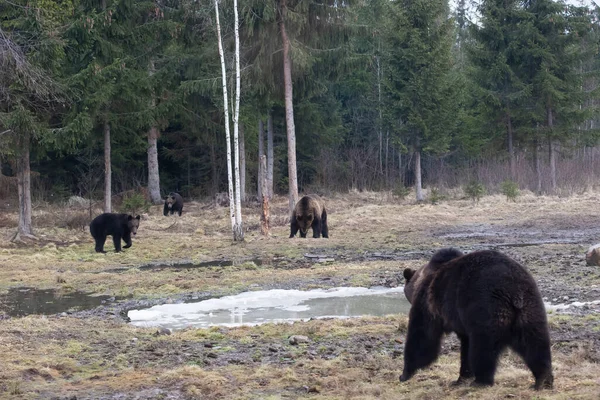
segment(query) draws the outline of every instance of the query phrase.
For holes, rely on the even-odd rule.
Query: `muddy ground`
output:
[[[0,392],[3,398],[48,399],[274,399],[288,398],[343,399],[351,398],[418,399],[498,398],[600,399],[600,308],[598,304],[553,311],[549,314],[554,356],[555,390],[536,393],[530,389],[533,379],[520,360],[510,353],[503,357],[493,389],[450,388],[458,373],[458,342],[453,334],[446,338],[439,361],[404,384],[399,383],[407,318],[403,315],[342,320],[324,320],[235,328],[186,329],[171,333],[155,328],[139,328],[126,324],[126,311],[158,304],[216,297],[251,290],[325,288],[343,286],[402,286],[402,269],[422,265],[439,247],[454,246],[466,252],[496,247],[526,265],[533,274],[546,301],[554,304],[600,300],[600,267],[586,266],[584,254],[589,246],[600,242],[600,230],[595,213],[600,196],[593,193],[565,198],[522,196],[514,204],[499,196],[487,196],[478,205],[459,197],[434,205],[421,205],[376,193],[325,196],[329,209],[330,239],[288,239],[286,198],[276,198],[272,210],[272,235],[267,238],[258,233],[258,207],[250,203],[243,211],[247,237],[244,243],[234,243],[230,240],[228,210],[206,203],[187,204],[182,218],[162,216],[160,207],[153,207],[144,217],[133,247],[119,254],[95,254],[88,230],[63,227],[83,212],[42,205],[33,212],[38,241],[16,245],[7,240],[16,222],[16,214],[2,210],[0,221]],[[29,297],[24,288],[36,288],[56,301],[43,301],[48,297]],[[308,341],[291,345],[290,336],[303,335]],[[16,303],[29,305],[16,312]]]

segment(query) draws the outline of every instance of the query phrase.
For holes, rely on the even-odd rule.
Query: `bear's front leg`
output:
[[[130,233],[126,233],[123,238],[123,241],[127,244],[122,248],[130,248],[132,245],[131,235]]]
[[[292,217],[290,222],[290,226],[291,232],[289,238],[293,238],[296,234],[298,231],[298,225],[296,219],[297,218]]]
[[[121,236],[116,234],[114,235],[113,236],[113,241],[115,249],[115,252],[119,252],[122,250],[121,247]]]
[[[319,238],[321,233],[321,222],[320,218],[315,218],[312,225],[313,234],[313,238]]]
[[[404,369],[399,381],[404,382],[411,378],[418,369],[426,367],[436,360],[439,354],[441,346],[441,341],[443,334],[443,326],[440,321],[434,318],[427,310],[423,310],[424,306],[423,299],[424,296],[420,296],[413,305],[410,312],[408,329],[405,346],[404,357]]]

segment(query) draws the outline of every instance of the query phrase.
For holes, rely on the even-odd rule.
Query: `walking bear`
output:
[[[182,215],[183,203],[183,199],[181,195],[175,192],[171,192],[166,198],[163,211],[163,215],[166,216],[170,213],[172,216],[176,211],[180,217]]]
[[[306,238],[308,228],[312,226],[313,238],[319,238],[322,233],[323,238],[328,238],[327,214],[324,203],[321,198],[315,195],[308,195],[301,198],[295,206],[291,218],[290,217],[291,231],[290,238],[294,237],[299,230],[301,238]]]
[[[140,221],[140,216],[133,217],[132,215],[126,214],[104,213],[95,218],[90,224],[90,230],[91,234],[95,240],[95,252],[106,253],[103,248],[108,234],[112,236],[116,253],[121,251],[121,240],[125,241],[126,245],[122,248],[128,248],[132,246],[131,234],[136,235]]]
[[[497,251],[478,251],[464,255],[458,250],[449,248],[441,250],[434,254],[429,263],[417,270],[408,268],[403,271],[407,282],[404,289],[407,298],[411,305],[404,357],[404,369],[399,381],[405,381],[411,378],[417,370],[427,366],[436,360],[440,351],[443,333],[456,332],[461,344],[461,363],[459,377],[455,384],[463,383],[474,376],[473,386],[490,386],[494,384],[494,377],[499,355],[508,346],[522,357],[535,378],[535,389],[552,388],[553,382],[549,333],[546,314],[541,295],[533,278],[525,268],[507,256]]]

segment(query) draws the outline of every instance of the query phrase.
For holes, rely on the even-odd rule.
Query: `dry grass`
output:
[[[195,329],[176,332],[166,338],[154,336],[152,329],[130,327],[124,324],[91,319],[26,317],[0,325],[0,389],[18,391],[14,398],[30,399],[43,398],[39,393],[53,393],[68,396],[75,394],[84,398],[99,398],[100,394],[137,393],[154,387],[183,399],[262,399],[277,396],[322,399],[534,399],[598,399],[598,364],[579,358],[573,363],[572,355],[554,352],[555,390],[536,392],[529,388],[534,379],[520,360],[512,354],[503,355],[496,378],[496,386],[487,389],[453,388],[449,385],[458,376],[459,356],[457,350],[441,356],[434,365],[420,372],[408,383],[398,383],[398,377],[402,368],[402,357],[394,358],[377,347],[363,354],[343,353],[332,359],[310,356],[307,345],[296,347],[285,344],[285,338],[292,334],[304,334],[310,336],[312,348],[324,347],[343,336],[347,340],[377,339],[385,342],[404,337],[406,317],[368,318],[344,321],[310,321],[301,323],[220,330],[222,336],[215,335],[218,329]],[[201,366],[190,361],[201,355],[205,343],[214,343],[234,349],[248,345],[247,338],[259,342],[281,346],[293,354],[292,363],[284,364],[256,361],[248,365],[220,364]],[[153,351],[158,357],[148,359]],[[397,330],[399,322],[403,329]]]

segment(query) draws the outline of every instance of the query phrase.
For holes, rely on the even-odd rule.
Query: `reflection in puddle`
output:
[[[343,287],[334,289],[305,291],[295,290],[277,290],[245,292],[238,295],[206,300],[194,303],[158,305],[147,309],[129,311],[128,316],[133,324],[139,326],[160,326],[173,329],[179,329],[187,327],[197,327],[202,328],[215,325],[229,326],[254,325],[272,322],[287,322],[327,317],[342,318],[364,316],[378,316],[402,313],[408,313],[410,306],[404,295],[402,287],[394,288],[378,288]]]
[[[68,311],[78,311],[91,309],[100,306],[106,302],[116,300],[111,296],[91,296],[88,294],[80,292],[67,292],[51,289],[40,290],[33,288],[22,287],[10,289],[7,294],[0,296],[0,312],[13,317],[19,317],[34,314],[50,315]]]

